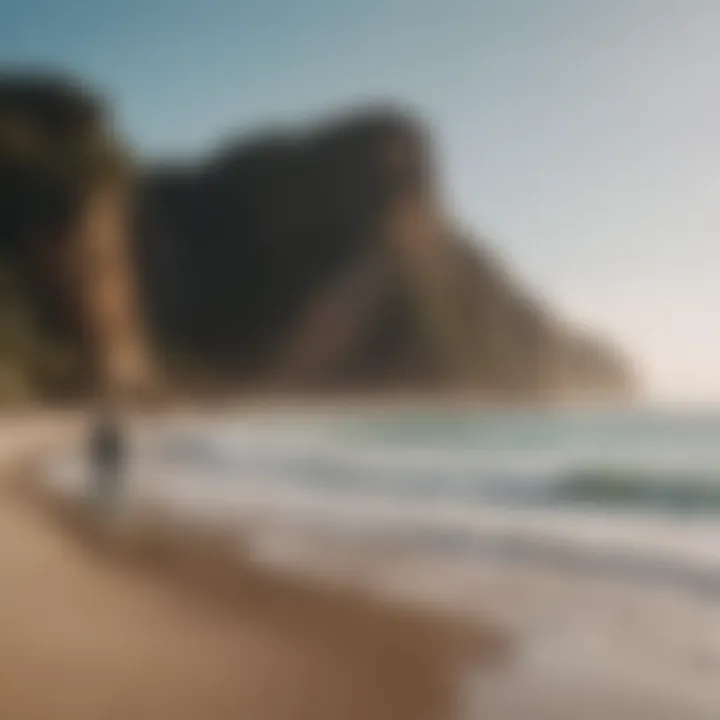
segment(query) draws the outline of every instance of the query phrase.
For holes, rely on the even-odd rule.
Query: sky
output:
[[[0,65],[53,67],[79,74],[114,101],[120,126],[146,157],[203,152],[228,133],[252,131],[268,121],[305,120],[368,100],[390,100],[414,110],[433,130],[448,203],[463,226],[490,239],[522,279],[570,317],[614,338],[635,360],[653,397],[671,400],[720,400],[720,177],[720,0],[251,0],[0,0]]]

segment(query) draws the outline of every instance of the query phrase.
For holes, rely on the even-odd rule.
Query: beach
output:
[[[527,556],[508,557],[491,554],[451,558],[447,554],[338,545],[308,538],[304,547],[297,543],[285,559],[299,571],[348,578],[345,567],[362,568],[362,581],[380,589],[384,597],[414,599],[426,606],[462,614],[468,621],[490,618],[513,639],[513,651],[508,662],[490,667],[468,679],[467,719],[479,720],[715,720],[720,702],[717,678],[720,671],[720,617],[716,600],[670,584],[647,583],[639,578],[590,571]]]
[[[425,454],[379,454],[363,435],[359,447],[309,421],[252,415],[243,418],[140,421],[127,501],[116,525],[98,526],[84,512],[77,440],[46,433],[58,446],[33,458],[34,475],[5,487],[0,497],[0,582],[10,589],[0,600],[0,717],[25,718],[165,717],[342,718],[477,720],[715,720],[720,710],[720,615],[717,608],[717,527],[710,507],[702,516],[562,507],[495,505],[477,494],[499,467],[497,455]],[[715,425],[672,419],[673,457],[685,460],[679,442],[708,443]],[[506,450],[522,472],[546,470],[548,460],[514,445]],[[433,428],[433,438],[462,437],[463,428],[453,420],[451,436]],[[655,453],[656,426],[640,448]],[[680,476],[687,487],[700,488],[694,474]],[[559,450],[546,435],[542,440],[555,460]],[[18,477],[22,470],[7,468],[6,477]],[[635,467],[626,482],[638,482]]]
[[[490,656],[494,633],[469,633],[438,619],[321,585],[285,579],[233,557],[231,569],[218,544],[181,541],[182,531],[159,536],[157,523],[107,532],[82,521],[82,514],[28,488],[29,479],[6,478],[0,491],[0,715],[5,720],[66,720],[186,718],[219,719],[245,717],[273,720],[341,718],[431,719],[451,717],[455,674],[466,651],[476,658]]]

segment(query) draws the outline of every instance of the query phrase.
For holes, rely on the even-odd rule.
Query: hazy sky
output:
[[[418,110],[436,129],[448,197],[467,226],[490,236],[522,275],[568,314],[610,333],[638,359],[654,392],[665,397],[720,398],[720,195],[720,0],[124,0],[2,0],[0,7],[0,62],[50,64],[81,73],[117,102],[122,126],[145,153],[199,150],[231,128],[250,129],[270,118],[306,118],[364,98],[398,100]]]

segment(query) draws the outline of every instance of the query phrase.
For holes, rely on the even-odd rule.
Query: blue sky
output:
[[[434,128],[449,201],[464,225],[491,238],[523,278],[571,316],[617,338],[643,367],[651,391],[659,397],[720,400],[720,324],[715,318],[720,296],[720,3],[715,0],[491,0],[128,0],[3,0],[0,6],[0,63],[51,65],[80,73],[117,103],[120,124],[144,153],[197,152],[230,130],[251,130],[269,119],[306,119],[364,99],[392,99],[416,109]]]

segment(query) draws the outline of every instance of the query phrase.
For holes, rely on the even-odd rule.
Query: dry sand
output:
[[[500,640],[496,634],[373,601],[338,589],[308,585],[263,572],[248,562],[241,565],[217,539],[185,538],[155,522],[109,532],[90,527],[77,512],[38,500],[37,495],[0,485],[0,719],[14,720],[216,720],[248,718],[254,720],[419,720],[451,717],[456,671],[470,658],[494,655]]]

